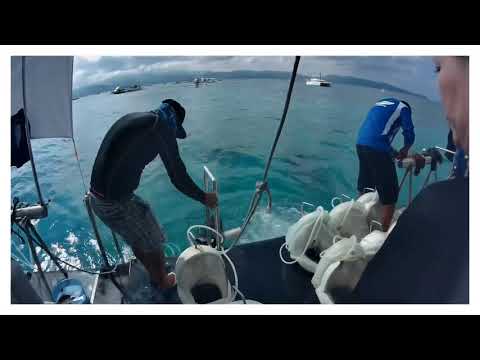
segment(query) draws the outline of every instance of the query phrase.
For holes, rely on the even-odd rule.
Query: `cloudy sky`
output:
[[[283,57],[221,56],[193,57],[189,56],[139,57],[110,57],[86,56],[84,57],[75,57],[74,68],[74,88],[111,82],[120,77],[155,75],[176,72],[185,72],[250,70],[291,71],[293,63],[293,57]],[[385,82],[413,92],[423,94],[431,99],[439,100],[434,66],[430,57],[412,57],[400,56],[390,57],[348,56],[338,57],[328,56],[326,57],[302,57],[299,68],[299,73],[311,76],[316,75],[320,72],[324,75],[344,75],[365,78],[371,80]]]

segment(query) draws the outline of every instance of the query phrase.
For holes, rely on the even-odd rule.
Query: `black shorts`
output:
[[[370,188],[378,190],[380,200],[383,205],[392,205],[397,202],[399,189],[397,175],[394,162],[390,155],[388,153],[377,151],[367,146],[361,145],[357,145],[357,152],[359,160],[359,172],[357,189],[361,193],[365,192],[365,188]]]

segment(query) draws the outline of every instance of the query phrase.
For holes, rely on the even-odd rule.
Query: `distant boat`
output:
[[[219,81],[215,78],[206,78],[202,77],[200,78],[194,78],[193,82],[197,88],[200,84],[204,84],[217,82]]]
[[[73,101],[77,100],[81,97],[73,97],[72,100]]]
[[[332,83],[323,79],[322,78],[320,73],[320,77],[316,78],[310,78],[310,79],[306,81],[306,85],[311,86],[315,86],[330,87]]]
[[[132,85],[134,86],[123,87],[117,86],[112,92],[112,94],[121,94],[123,93],[135,91],[142,90],[142,87],[138,85]]]

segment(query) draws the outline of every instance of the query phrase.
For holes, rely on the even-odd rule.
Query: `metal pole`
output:
[[[27,114],[27,106],[25,93],[26,89],[25,82],[25,55],[22,58],[22,87],[23,103],[23,107],[25,118],[25,124],[27,140],[28,147],[30,159],[32,167],[33,176],[40,204],[43,206],[45,206],[41,192],[38,180],[32,149],[30,140],[31,136],[29,126],[29,120]]]
[[[89,194],[86,194],[84,198],[85,206],[86,206],[90,221],[92,225],[99,247],[105,265],[108,270],[111,269],[106,252],[105,248],[104,248],[102,240],[96,224],[95,217],[90,204],[90,199]],[[130,299],[126,290],[120,284],[115,278],[115,276],[113,273],[109,273],[108,276],[114,285],[127,300],[130,304],[132,299]]]
[[[426,188],[425,187],[428,183],[431,175],[433,171],[431,170],[430,170],[427,176],[422,188]]]
[[[219,213],[219,207],[217,203],[217,206],[214,211],[215,221],[215,230],[218,232],[220,232]],[[223,247],[223,242],[221,245],[220,240],[220,239],[217,233],[215,234],[216,238],[217,249],[222,251]],[[212,187],[214,187],[212,189],[215,194],[218,194],[218,186],[216,181],[213,181]]]
[[[411,203],[412,199],[412,184],[413,176],[413,172],[414,171],[410,170],[409,181],[409,203]]]
[[[451,154],[455,155],[455,152],[438,146],[435,146],[435,148],[441,150],[445,152],[447,152]]]
[[[60,271],[62,272],[66,279],[67,277],[68,279],[68,274],[67,272],[60,264],[57,260],[55,256],[51,253],[48,247],[40,236],[31,222],[28,220],[26,225],[27,229],[33,233],[37,239],[39,243],[39,246],[47,253],[59,270]]]
[[[95,234],[104,263],[107,269],[110,269],[111,267],[109,263],[107,255],[99,232],[96,223],[92,209],[90,203],[90,199],[88,194],[86,194],[84,198],[85,205]]]
[[[212,185],[212,191],[216,194],[218,194],[218,187],[217,182],[215,178],[206,166],[204,166],[204,176],[205,190],[208,191],[208,184],[211,183]],[[218,204],[214,211],[214,224],[216,232],[220,232],[220,220],[219,207]],[[220,240],[219,236],[215,233],[216,243],[216,247],[219,251],[223,248],[223,244],[220,244]],[[209,220],[208,216],[209,210],[206,205],[206,223],[208,224]]]
[[[208,183],[206,170],[206,166],[204,166],[204,186],[205,192],[208,192]],[[208,224],[209,220],[208,216],[209,214],[209,210],[207,206],[205,206],[205,224]]]
[[[52,301],[54,301],[52,291],[50,287],[43,271],[41,267],[41,264],[35,251],[35,248],[30,234],[28,228],[27,229],[27,240],[29,244],[30,248],[32,252],[34,261],[36,265],[41,278],[44,283]]]
[[[119,256],[121,259],[123,263],[125,263],[127,262],[122,252],[121,251],[119,243],[117,238],[114,232],[112,231],[111,231],[115,246]]]
[[[411,170],[411,167],[408,167],[405,171],[404,175],[399,186],[399,193],[401,189],[408,174]]]

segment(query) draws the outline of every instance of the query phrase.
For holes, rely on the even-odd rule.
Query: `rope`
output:
[[[339,200],[339,204],[340,203],[344,200],[340,197],[335,197],[331,199],[331,204],[332,210],[336,205],[334,203],[335,200]],[[340,195],[350,200],[352,200],[352,198],[347,195],[343,194]]]
[[[235,291],[236,289],[237,294],[239,294],[241,296],[242,300],[243,303],[246,304],[247,304],[246,299],[243,293],[236,287],[232,285],[232,289],[233,287]],[[235,300],[234,298],[233,300]]]
[[[398,192],[400,193],[401,190],[403,186],[405,180],[407,176],[410,172],[411,170],[412,172],[412,167],[410,166],[405,170],[404,174],[400,183]]]
[[[303,257],[313,241],[317,238],[319,232],[324,224],[324,217],[325,211],[320,205],[317,209],[319,213],[310,233],[309,237],[303,250],[301,255],[297,257],[292,261],[288,261],[283,258],[282,253],[283,247],[285,247],[289,250],[288,246],[286,242],[280,247],[279,251],[279,255],[282,262],[288,265],[293,264],[297,262],[299,258]]]
[[[33,264],[31,264],[22,252],[18,245],[14,242],[12,242],[13,245],[19,256],[12,254],[12,256],[15,256],[18,260],[22,262],[25,267],[25,265],[28,267],[33,268]],[[20,258],[21,256],[21,260]]]
[[[13,226],[11,229],[11,233],[12,231],[16,236],[20,238],[23,244],[27,243],[26,242],[25,238],[19,233],[13,229]]]
[[[209,230],[215,234],[220,238],[222,244],[224,239],[222,234],[216,230],[208,226],[204,225],[192,225],[187,230],[187,238],[192,246],[197,247],[197,245],[195,242],[196,238],[192,232],[193,229],[198,228]],[[227,254],[227,253],[232,247],[226,250],[220,250],[213,248],[215,250],[221,255],[225,257],[229,263],[233,273],[234,277],[235,285],[231,287],[235,290],[232,296],[232,302],[236,297],[237,293],[239,293],[238,289],[239,289],[238,277],[237,274],[236,269],[233,262]],[[243,294],[240,295],[243,296]]]
[[[40,247],[42,249],[48,254],[53,261],[57,267],[63,274],[66,278],[68,278],[68,274],[66,270],[62,268],[58,262],[57,263],[56,259],[48,248],[48,247],[40,236],[31,222],[32,221],[26,220],[25,227],[19,226],[19,224],[17,224],[24,232],[27,236],[27,238],[31,238],[30,237],[34,238],[39,241],[37,242],[36,242]],[[31,235],[33,234],[34,236]],[[32,250],[33,252],[33,247]]]
[[[288,91],[280,124],[279,124],[275,138],[270,153],[265,169],[262,182],[257,183],[255,192],[252,197],[247,215],[239,233],[227,251],[234,247],[244,232],[251,219],[254,214],[261,199],[261,197],[264,191],[269,192],[267,180],[269,171],[274,153],[284,125],[288,111],[295,80],[300,59],[300,56],[296,56],[293,68]]]
[[[116,271],[117,265],[117,263],[112,270],[104,272],[97,272],[89,270],[83,269],[72,264],[61,259],[57,256],[49,252],[49,254],[48,254],[52,259],[64,264],[77,270],[83,272],[95,275],[99,275],[110,274]],[[31,240],[37,245],[44,250],[45,250],[44,245],[33,236],[30,236]],[[27,235],[26,229],[23,228],[23,226],[17,223],[17,227],[18,225]],[[60,268],[60,270],[64,270],[62,269]]]
[[[296,77],[298,67],[300,59],[300,56],[296,56],[289,87],[286,101],[284,107],[281,122],[277,130],[277,133],[272,147],[267,165],[264,173],[263,182],[266,182],[268,175],[269,170],[271,163],[278,141],[281,134],[286,117],[288,110],[291,98],[291,96]]]
[[[431,175],[433,171],[433,170],[430,169],[429,173],[428,173],[426,178],[422,187],[422,189],[426,187],[429,181]]]
[[[85,193],[86,194],[88,193],[87,188],[85,183],[84,176],[80,163],[77,149],[74,137],[72,137],[72,140],[77,163],[80,173],[84,189]]]
[[[117,265],[116,263],[114,267],[112,270],[104,272],[97,272],[90,270],[83,269],[65,261],[59,258],[58,256],[54,255],[52,256],[58,261],[70,267],[82,272],[94,275],[102,275],[111,274],[115,272],[116,272]],[[42,246],[36,241],[37,240],[33,238],[33,240],[37,245]]]
[[[34,267],[33,264],[28,263],[23,260],[19,258],[12,254],[11,259],[12,260],[22,265],[26,268],[30,270],[33,270]]]

